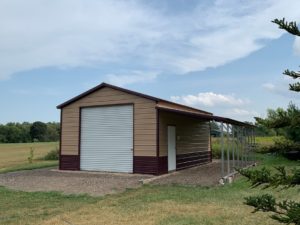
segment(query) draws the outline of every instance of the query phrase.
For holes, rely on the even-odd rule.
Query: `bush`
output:
[[[58,160],[59,158],[59,150],[57,146],[56,149],[54,149],[47,153],[45,157],[44,156],[44,160]]]
[[[212,155],[212,158],[216,159],[220,159],[221,157],[221,146],[220,141],[221,143],[221,138],[213,137],[211,139],[212,143],[211,144]]]
[[[31,164],[33,162],[34,152],[34,148],[32,147],[30,147],[29,155],[28,158],[27,157],[29,163]]]
[[[274,140],[274,144],[270,146],[266,147],[263,148],[263,152],[267,152],[274,153],[293,159],[299,159],[300,155],[300,143],[294,142],[288,139],[282,137]]]

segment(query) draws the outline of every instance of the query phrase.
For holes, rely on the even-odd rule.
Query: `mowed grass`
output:
[[[0,144],[0,173],[18,170],[35,168],[39,168],[47,166],[53,166],[57,165],[57,161],[46,161],[41,159],[49,152],[59,146],[57,142],[44,142],[42,143],[20,143],[4,144]],[[33,164],[29,164],[28,159],[31,146],[34,150]]]
[[[250,184],[244,178],[240,178],[233,183],[228,185],[208,188],[194,186],[161,186],[147,185],[138,189],[130,190],[120,194],[107,196],[100,198],[94,198],[86,196],[66,196],[55,193],[29,193],[9,190],[4,188],[0,188],[0,225],[2,217],[3,224],[44,224],[48,225],[61,224],[72,224],[76,225],[89,224],[104,224],[108,225],[117,224],[132,225],[136,224],[157,225],[187,225],[202,224],[206,225],[215,224],[229,224],[244,225],[249,224],[264,225],[279,224],[270,218],[268,213],[252,213],[253,209],[243,204],[244,197],[256,194],[271,193],[280,199],[292,199],[300,202],[299,188],[291,188],[286,190],[274,189],[250,188]],[[295,162],[273,156],[261,155],[260,158],[262,166],[271,167],[281,165],[285,165],[289,168],[299,166],[299,162]]]
[[[31,193],[29,192],[15,191],[9,190],[3,187],[0,187],[0,224],[20,224],[24,225],[29,224],[40,224],[43,219],[59,215],[63,213],[77,210],[84,205],[85,206],[98,201],[98,198],[93,198],[86,195],[77,195],[79,196],[71,195],[65,195],[55,192],[46,192],[48,193],[38,192]],[[61,224],[65,223],[62,220]]]

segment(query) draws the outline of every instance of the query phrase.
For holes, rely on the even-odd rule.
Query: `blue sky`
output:
[[[57,105],[104,81],[140,92],[185,104],[212,112],[217,115],[229,117],[239,120],[253,121],[254,116],[265,116],[267,108],[286,107],[290,100],[299,105],[299,94],[288,91],[289,79],[281,74],[287,68],[297,70],[300,63],[300,40],[280,30],[270,20],[285,17],[289,20],[300,21],[300,1],[294,0],[241,1],[237,0],[199,1],[194,0],[144,1],[100,1],[66,0],[42,1],[32,0],[24,1],[0,1],[0,95],[0,123],[30,121],[59,121],[59,111]]]

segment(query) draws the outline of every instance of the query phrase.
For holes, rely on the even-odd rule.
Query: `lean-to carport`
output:
[[[254,165],[255,161],[254,149],[255,147],[255,139],[254,126],[252,125],[228,118],[211,115],[200,114],[191,112],[185,112],[177,110],[158,107],[159,110],[164,111],[170,112],[183,115],[200,119],[204,121],[217,122],[219,126],[220,134],[219,141],[221,154],[220,165],[221,163],[220,176],[220,181],[225,182],[229,178],[235,174],[237,168],[242,168]]]

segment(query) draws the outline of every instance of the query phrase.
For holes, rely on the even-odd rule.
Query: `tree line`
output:
[[[41,142],[58,141],[60,134],[60,123],[56,122],[49,122],[45,123],[38,121],[32,123],[26,122],[20,123],[10,122],[6,124],[0,124],[0,143],[22,143],[37,142]]]
[[[290,103],[287,109],[279,108],[275,109],[268,109],[266,118],[261,118],[255,117],[256,122],[255,125],[257,126],[257,130],[262,131],[267,131],[270,133],[275,133],[276,135],[280,135],[284,136],[292,141],[296,142],[300,142],[300,110],[294,103]]]

